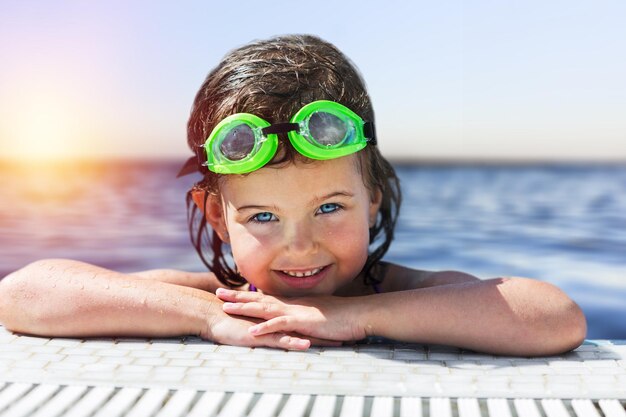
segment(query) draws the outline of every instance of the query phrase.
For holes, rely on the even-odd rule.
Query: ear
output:
[[[379,188],[375,188],[377,189],[372,193],[369,209],[369,227],[372,228],[376,223],[377,218],[378,214],[382,201],[382,192]]]
[[[229,238],[221,200],[216,195],[207,195],[206,191],[202,190],[194,190],[192,193],[192,199],[200,211],[204,212],[207,221],[223,242],[229,243]]]

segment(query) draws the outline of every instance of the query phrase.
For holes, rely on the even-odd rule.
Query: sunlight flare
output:
[[[21,158],[28,159],[55,159],[75,156],[82,128],[75,116],[76,112],[61,100],[54,97],[39,97],[18,108],[11,124],[10,134],[12,153]]]

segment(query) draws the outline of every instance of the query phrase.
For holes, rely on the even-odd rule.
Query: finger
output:
[[[319,338],[313,337],[299,333],[296,331],[291,331],[288,329],[294,325],[288,323],[291,321],[285,316],[279,318],[266,321],[250,327],[249,332],[256,337],[263,337],[269,334],[278,334],[284,332],[288,332],[290,336],[300,338],[305,338],[311,342],[311,345],[330,347],[338,347],[343,345],[343,341]],[[272,327],[277,328],[283,327],[281,331],[271,332]],[[280,323],[284,321],[286,324]]]
[[[281,333],[271,333],[273,334],[257,336],[262,340],[268,337],[272,337],[277,345],[275,346],[285,348],[284,342],[291,346],[301,346],[307,344],[303,340],[310,342],[307,347],[313,346],[328,347],[339,347],[343,345],[342,341],[333,340],[304,336],[297,333],[291,333],[285,334],[292,339],[280,339],[286,335]]]
[[[294,332],[289,332],[288,335],[296,338],[301,339],[305,338],[311,342],[311,346],[339,347],[343,345],[343,341],[339,340],[324,339],[316,337],[307,336],[300,333]],[[250,327],[250,333],[256,337],[263,337],[268,334],[268,333],[262,333],[264,325],[268,322],[263,322],[261,328],[261,332],[256,335],[252,329],[252,327],[260,326],[258,325]],[[279,334],[279,332],[274,333],[269,333],[270,334]]]
[[[261,302],[240,302],[236,303],[230,302],[225,302],[222,306],[223,311],[230,314],[266,319],[270,319],[282,315],[283,313],[281,306],[273,303]]]
[[[289,316],[279,316],[268,320],[250,327],[249,330],[250,334],[257,336],[272,333],[295,331],[297,331],[295,319]]]
[[[343,345],[343,342],[341,341],[313,338],[307,338],[311,341],[311,346],[330,347],[339,347]]]
[[[285,349],[288,350],[307,350],[311,345],[311,341],[307,339],[292,336],[282,333],[271,333],[273,334],[263,335],[259,337],[255,337],[256,341],[254,344],[258,344],[261,346],[265,346]]]
[[[245,291],[229,290],[231,289],[218,288],[215,293],[218,298],[224,301],[237,302],[245,302],[256,301],[262,298],[263,296],[262,294],[254,292]]]

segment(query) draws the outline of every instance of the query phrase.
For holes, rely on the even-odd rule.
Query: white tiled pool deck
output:
[[[0,326],[0,416],[114,415],[175,416],[181,415],[258,416],[455,416],[626,416],[626,341],[588,340],[576,350],[561,356],[535,358],[492,356],[448,347],[376,342],[339,348],[313,348],[306,352],[291,352],[262,348],[246,348],[218,345],[195,338],[165,339],[94,339],[90,340],[30,337],[10,333]]]

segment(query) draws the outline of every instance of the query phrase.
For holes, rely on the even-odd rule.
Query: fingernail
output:
[[[224,288],[217,288],[219,289],[215,290],[215,295],[227,295],[232,293],[234,291]]]
[[[299,340],[295,340],[291,339],[293,340],[290,343],[290,344],[299,348],[304,348],[308,347],[309,343],[307,340],[297,339]]]
[[[259,327],[255,326],[253,326],[249,328],[249,332],[252,334],[256,334],[259,333]]]
[[[299,345],[302,341],[301,339],[293,338],[295,337],[290,337],[289,340],[289,344],[292,345]]]

